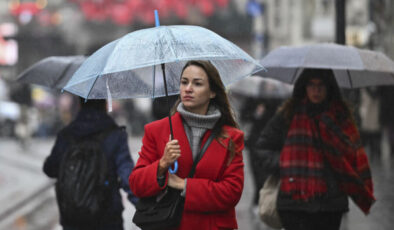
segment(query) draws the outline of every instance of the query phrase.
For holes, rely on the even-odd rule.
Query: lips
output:
[[[192,100],[194,98],[190,96],[184,96],[183,99],[186,100]]]

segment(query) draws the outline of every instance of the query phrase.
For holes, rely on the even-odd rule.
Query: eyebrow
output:
[[[202,79],[204,78],[199,78],[201,77],[197,78],[193,78],[192,81],[204,80]],[[180,78],[183,79],[185,79],[190,80],[188,78],[184,77]]]

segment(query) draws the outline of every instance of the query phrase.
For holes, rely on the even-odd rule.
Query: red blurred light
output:
[[[74,0],[69,0],[70,2],[74,2],[80,6],[83,13],[88,20],[97,20],[101,21],[109,19],[113,21],[116,24],[124,25],[129,24],[133,21],[138,18],[147,24],[152,24],[154,21],[154,16],[153,12],[156,8],[159,12],[160,18],[164,19],[174,14],[181,19],[185,19],[188,15],[190,7],[196,7],[205,16],[211,16],[217,8],[222,8],[227,6],[229,1],[227,0],[147,0]]]
[[[18,16],[23,13],[28,13],[32,15],[35,15],[41,11],[41,8],[40,10],[35,2],[23,2],[21,3],[12,5],[10,8],[11,15]]]

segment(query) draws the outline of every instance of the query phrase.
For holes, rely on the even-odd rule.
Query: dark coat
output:
[[[289,124],[281,113],[277,113],[269,122],[259,137],[254,147],[253,151],[264,159],[261,164],[261,168],[272,173],[269,174],[279,177],[280,175],[279,160],[281,152],[286,140]],[[348,211],[348,198],[344,193],[340,192],[333,174],[331,170],[327,168],[326,181],[329,189],[326,195],[320,199],[312,201],[301,203],[283,195],[284,194],[279,193],[277,206],[278,210],[300,210],[312,212],[323,211]]]
[[[128,178],[134,166],[134,162],[132,161],[128,146],[128,141],[127,134],[124,129],[118,128],[113,131],[104,139],[103,146],[104,151],[108,160],[109,178],[110,181],[118,181],[118,186],[114,186],[112,190],[112,203],[107,212],[106,218],[102,220],[101,226],[111,226],[112,230],[116,226],[121,226],[121,228],[115,228],[116,229],[122,229],[123,224],[122,217],[123,206],[119,190],[120,187],[128,194],[128,198],[133,204],[138,200],[132,193],[128,184]],[[104,112],[84,108],[80,111],[74,121],[59,132],[54,146],[50,154],[47,158],[44,164],[43,169],[46,175],[52,178],[57,178],[61,159],[70,146],[69,140],[64,136],[69,135],[76,139],[90,135],[107,129],[116,125],[113,119]],[[67,224],[60,221],[63,226]]]

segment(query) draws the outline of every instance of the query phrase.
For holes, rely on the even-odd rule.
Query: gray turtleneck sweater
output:
[[[185,122],[183,123],[193,155],[193,160],[197,156],[201,144],[201,140],[204,134],[208,129],[212,129],[221,116],[220,110],[213,105],[210,105],[206,115],[202,115],[189,112],[185,109],[183,104],[181,103],[177,106],[177,110],[183,118]]]

